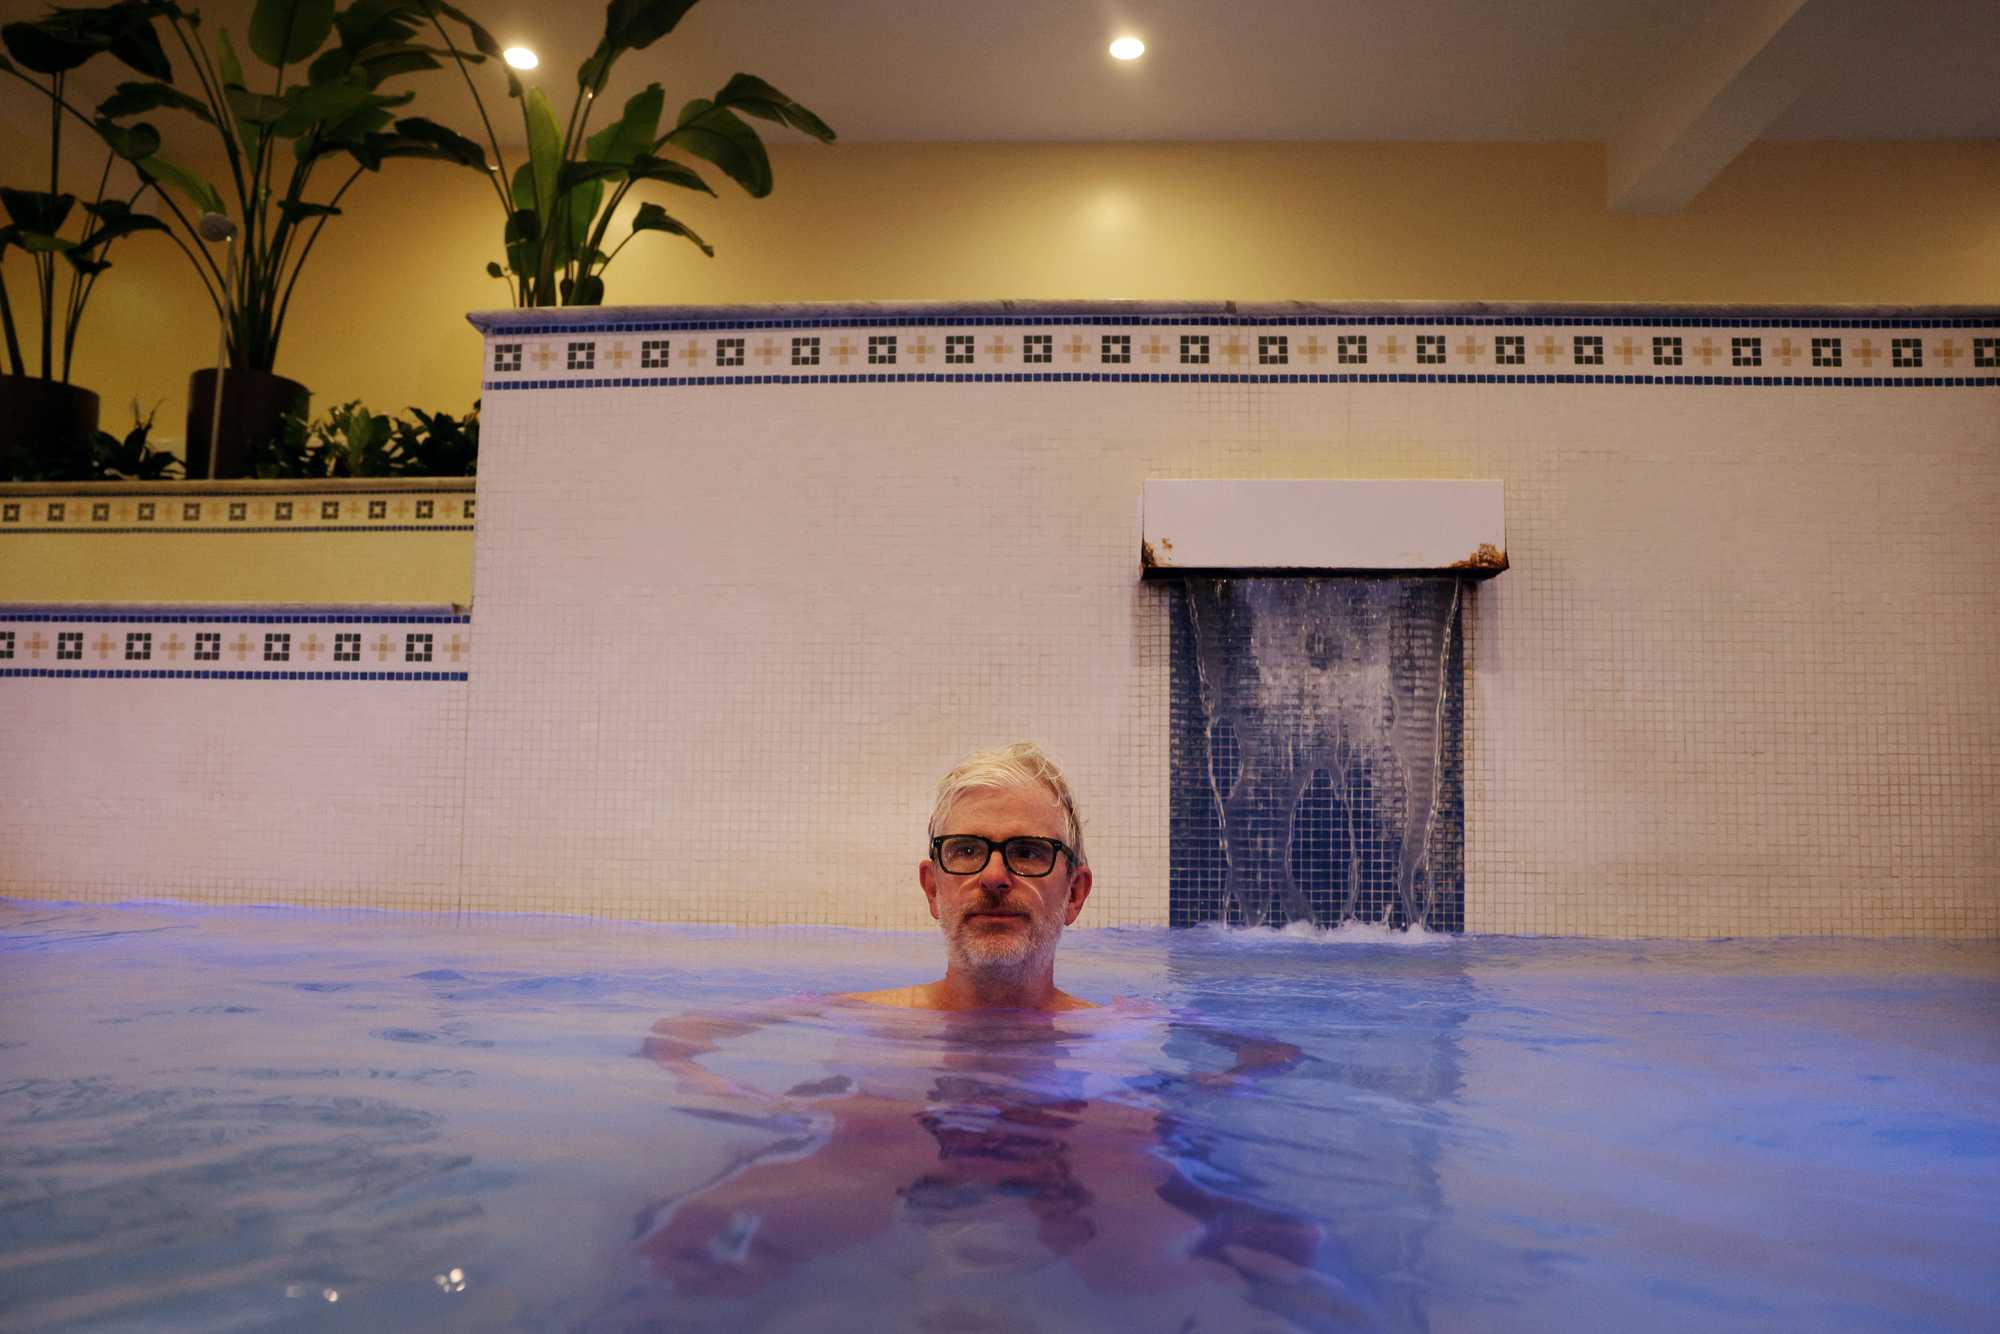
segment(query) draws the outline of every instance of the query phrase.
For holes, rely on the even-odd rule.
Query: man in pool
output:
[[[748,1297],[818,1257],[844,1254],[846,1270],[885,1283],[904,1271],[896,1230],[927,1236],[948,1268],[992,1275],[1060,1259],[1097,1293],[1166,1302],[1181,1314],[1205,1311],[1200,1328],[1241,1328],[1245,1305],[1301,1320],[1307,1327],[1347,1326],[1360,1309],[1353,1295],[1315,1270],[1324,1233],[1313,1220],[1216,1192],[1181,1167],[1206,1161],[1206,1151],[1174,1107],[1185,1094],[1218,1093],[1295,1068],[1305,1057],[1291,1044],[1173,1020],[1165,1007],[1121,1003],[1102,1008],[1054,986],[1054,959],[1062,928],[1076,921],[1092,885],[1074,800],[1060,770],[1037,746],[1025,743],[971,757],[941,780],[917,877],[948,944],[946,976],[928,984],[660,1020],[642,1050],[707,1103],[679,1110],[718,1123],[766,1128],[774,1139],[640,1214],[631,1245],[654,1275],[669,1280],[677,1297]],[[698,1063],[725,1045],[790,1021],[851,1046],[845,1072],[772,1094],[748,1088]],[[1165,1019],[1163,1039],[1218,1047],[1233,1058],[1229,1068],[1185,1076],[1153,1070],[1131,1077],[1118,1026]],[[841,1002],[944,1012],[935,1032],[889,1020],[838,1019]]]
[[[947,941],[947,969],[943,979],[920,985],[847,995],[842,998],[898,1007],[942,1010],[1007,1009],[1054,1011],[1094,1008],[1093,1003],[1065,993],[1054,985],[1055,954],[1063,928],[1077,921],[1092,886],[1092,872],[1084,856],[1081,826],[1069,785],[1058,766],[1033,742],[1024,742],[969,757],[941,779],[928,828],[928,856],[918,863],[918,881]]]

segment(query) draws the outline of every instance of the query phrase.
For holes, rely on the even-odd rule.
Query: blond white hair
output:
[[[1004,747],[977,753],[966,758],[940,780],[927,831],[934,837],[939,833],[939,824],[958,800],[969,792],[1038,786],[1050,793],[1062,811],[1065,825],[1064,841],[1073,853],[1073,868],[1087,864],[1080,817],[1068,782],[1057,763],[1032,741],[1023,741]]]

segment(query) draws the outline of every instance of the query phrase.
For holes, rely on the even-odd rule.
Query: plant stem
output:
[[[41,334],[42,338],[42,379],[52,379],[53,357],[54,253],[50,252],[38,257],[42,280]],[[51,104],[52,130],[49,187],[51,206],[59,191],[59,161],[62,120],[61,107],[64,74],[59,72],[52,76],[53,96]]]
[[[13,375],[25,375],[25,365],[18,337],[11,302],[5,285],[4,268],[0,268],[0,325],[4,325],[5,340]]]
[[[183,243],[170,228],[167,234],[182,246],[184,253],[188,254],[220,315],[222,311],[221,291],[226,282],[223,270],[205,250],[196,251]],[[184,231],[193,239],[201,239],[196,226],[191,223],[167,190],[142,171],[141,175],[155,190],[160,200],[171,212]],[[206,263],[209,273],[203,273],[201,266]]]
[[[73,266],[69,297],[65,309],[63,325],[64,332],[62,364],[62,377],[64,384],[70,381],[74,346],[82,313],[95,279],[95,275],[88,275]],[[115,155],[107,154],[94,205],[101,206]],[[96,259],[106,262],[112,240],[108,239],[97,247]]]
[[[203,94],[213,114],[214,126],[225,150],[239,200],[247,197],[240,162],[242,151],[234,130],[234,121],[219,74],[208,62],[205,50],[190,40],[182,18],[177,11],[172,17],[172,27],[202,82]]]
[[[463,57],[434,11],[429,16],[456,65],[472,96],[493,150],[496,172],[499,178],[494,184],[504,210],[511,214],[512,208],[508,187],[512,177],[507,171],[496,135],[476,86],[472,80]]]
[[[275,320],[272,325],[272,341],[274,346],[282,329],[293,289],[309,255],[329,215],[321,215],[315,222],[314,228],[291,271],[290,277],[284,286],[283,298],[277,308]],[[358,165],[354,172],[329,201],[329,206],[337,206],[341,198],[366,169]]]

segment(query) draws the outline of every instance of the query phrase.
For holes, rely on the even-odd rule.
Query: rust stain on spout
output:
[[[1481,544],[1469,557],[1445,567],[1454,570],[1462,570],[1496,574],[1510,567],[1505,553],[1491,544]]]

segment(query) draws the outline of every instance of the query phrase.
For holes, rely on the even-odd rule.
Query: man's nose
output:
[[[992,848],[988,859],[984,867],[976,878],[980,887],[999,890],[1007,888],[1011,882],[1011,874],[1005,863],[1005,857],[1002,848],[996,845]]]

